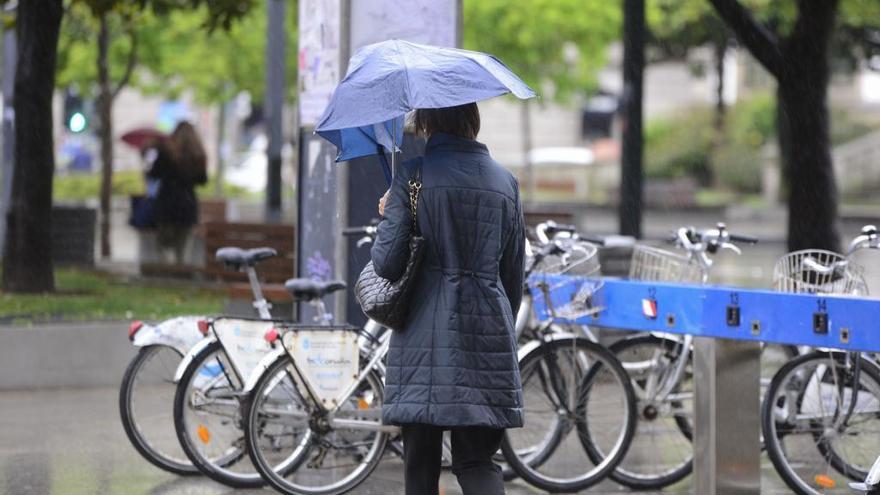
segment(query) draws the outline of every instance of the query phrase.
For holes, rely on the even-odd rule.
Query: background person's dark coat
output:
[[[207,175],[203,172],[193,176],[181,172],[181,168],[174,163],[171,155],[165,146],[157,146],[158,154],[147,175],[160,181],[159,190],[154,207],[155,223],[160,225],[165,224],[184,226],[192,226],[198,222],[198,200],[194,189],[197,184],[204,184],[207,180]]]
[[[436,134],[429,139],[424,157],[404,163],[397,173],[371,255],[377,274],[392,281],[401,277],[407,260],[411,223],[407,182],[421,164],[423,185],[417,213],[419,228],[426,239],[426,254],[417,278],[405,328],[393,334],[388,359],[383,420],[389,424],[421,423],[442,426],[485,426],[502,428],[522,426],[523,419],[521,384],[517,361],[514,320],[522,296],[525,235],[516,179],[491,158],[484,144],[446,134]]]

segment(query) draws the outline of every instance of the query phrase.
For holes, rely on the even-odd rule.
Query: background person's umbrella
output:
[[[120,139],[127,144],[139,150],[157,141],[162,140],[167,138],[167,135],[157,129],[149,128],[137,128],[126,132],[120,136]]]
[[[350,60],[347,74],[334,92],[329,104],[316,128],[318,134],[339,148],[338,161],[379,153],[384,160],[384,149],[394,153],[397,144],[402,142],[403,120],[407,112],[421,108],[440,108],[462,105],[510,93],[522,99],[532,98],[537,94],[495,57],[485,53],[424,45],[398,40],[392,40],[366,46],[358,50]],[[390,176],[385,163],[386,178]]]

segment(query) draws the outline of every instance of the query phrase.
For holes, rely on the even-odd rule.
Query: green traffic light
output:
[[[68,127],[72,133],[77,133],[81,132],[85,130],[87,125],[87,121],[83,113],[79,112],[75,112],[70,118],[68,123]]]

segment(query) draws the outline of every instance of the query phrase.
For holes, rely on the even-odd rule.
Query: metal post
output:
[[[286,35],[285,30],[285,0],[266,0],[268,4],[267,12],[268,18],[266,62],[267,85],[264,108],[266,116],[268,141],[267,150],[267,173],[266,218],[268,222],[280,222],[282,212],[281,177],[281,152],[283,144],[283,110],[284,104]]]
[[[642,114],[645,22],[645,0],[624,0],[624,41],[623,74],[624,83],[623,98],[624,113],[622,147],[619,216],[619,234],[640,238],[642,231],[641,227],[642,207],[642,157],[643,151]]]
[[[224,101],[219,104],[217,124],[216,157],[217,163],[215,178],[215,185],[214,196],[218,198],[223,198],[223,189],[225,166],[225,153],[226,149],[225,145],[226,117],[226,111],[228,103]]]
[[[341,230],[349,225],[348,209],[349,199],[349,166],[341,166],[335,168],[336,180],[336,223],[337,229],[332,233],[335,235],[334,274],[338,279],[344,280],[347,276],[349,259],[348,252],[348,243],[341,238]],[[341,80],[348,68],[348,64],[351,52],[351,0],[340,0],[339,76]],[[334,299],[333,311],[337,321],[348,321],[348,302],[346,297],[340,295]],[[325,141],[322,145],[326,147],[333,147]]]
[[[758,342],[697,337],[694,344],[694,375],[695,397],[693,424],[695,429],[694,448],[695,475],[693,492],[702,495],[758,495],[760,491],[760,362],[761,350]]]
[[[14,112],[13,108],[15,75],[17,60],[17,44],[15,30],[9,28],[4,31],[3,42],[2,93],[3,97],[2,112],[2,157],[0,157],[0,195],[0,259],[4,254],[7,222],[7,214],[11,197],[15,150]]]

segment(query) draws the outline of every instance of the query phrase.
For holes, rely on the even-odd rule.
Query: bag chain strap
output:
[[[416,226],[417,208],[419,193],[422,186],[421,181],[415,180],[409,180],[409,190],[410,206],[412,218],[413,226],[414,228]]]

